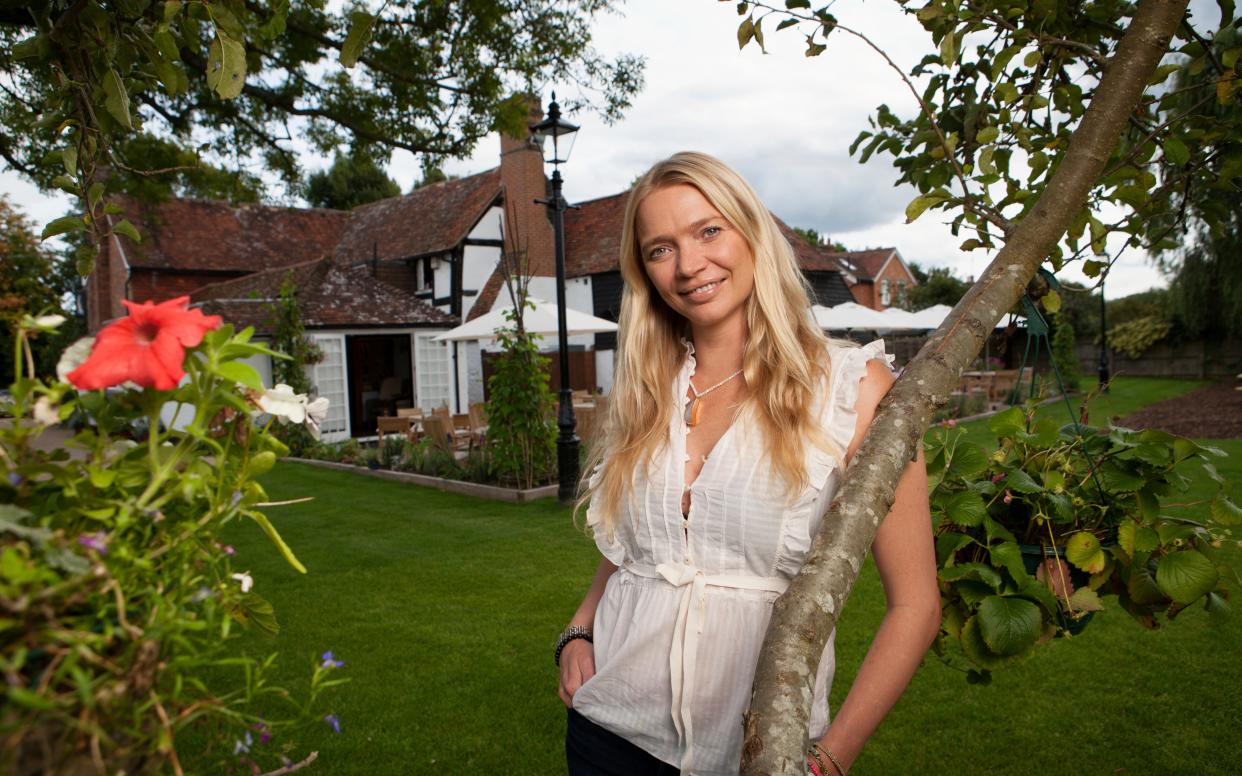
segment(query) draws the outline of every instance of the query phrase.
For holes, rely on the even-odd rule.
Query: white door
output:
[[[416,404],[424,410],[431,410],[442,406],[449,407],[452,396],[452,387],[451,360],[448,342],[437,342],[432,339],[441,332],[412,334],[415,358]]]
[[[321,427],[323,441],[332,442],[344,440],[350,436],[345,355],[345,336],[337,334],[315,334],[309,336],[323,353],[323,359],[311,368],[312,393],[314,397],[322,396],[329,399],[328,415]]]

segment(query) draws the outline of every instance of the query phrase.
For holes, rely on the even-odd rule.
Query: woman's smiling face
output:
[[[637,209],[636,232],[644,268],[655,289],[670,308],[687,319],[693,331],[698,333],[745,324],[745,305],[754,287],[754,258],[744,236],[694,187],[684,183],[656,188],[642,200]]]

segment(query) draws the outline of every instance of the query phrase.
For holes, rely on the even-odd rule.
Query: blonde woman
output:
[[[626,209],[620,260],[624,282],[617,367],[609,414],[584,501],[602,560],[589,590],[557,646],[561,698],[569,708],[567,757],[570,775],[736,774],[739,768],[743,717],[772,604],[802,565],[827,504],[893,378],[880,341],[862,348],[829,342],[812,322],[808,292],[789,245],[751,187],[731,168],[703,153],[680,153],[655,165],[634,187]],[[808,770],[826,776],[844,776],[866,741],[904,689],[937,631],[940,617],[924,464],[921,457],[908,466],[872,548],[888,600],[888,611],[848,696],[830,723],[826,699],[835,666],[831,638],[820,661],[809,728]]]

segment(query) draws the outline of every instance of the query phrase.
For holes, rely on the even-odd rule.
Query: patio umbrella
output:
[[[512,326],[505,314],[512,309],[512,304],[494,310],[434,338],[439,341],[493,340],[496,330]],[[534,304],[534,309],[527,308],[524,315],[524,324],[527,331],[537,335],[554,336],[558,330],[557,313],[558,309],[555,304],[531,297],[527,300]],[[568,308],[565,313],[568,335],[615,332],[618,328],[616,323]]]
[[[812,308],[816,322],[822,329],[829,330],[862,329],[887,329],[895,328],[881,312],[853,302],[848,302],[831,307],[816,305]]]

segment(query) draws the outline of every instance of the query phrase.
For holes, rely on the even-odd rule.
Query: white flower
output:
[[[89,357],[95,341],[95,337],[84,337],[71,344],[62,354],[57,364],[56,369],[58,380],[62,382],[68,382],[68,374],[78,368]]]
[[[33,408],[33,416],[36,421],[45,426],[49,426],[57,424],[60,420],[58,407],[54,405],[49,397],[45,396],[41,396],[36,402]]]
[[[248,571],[244,572],[231,574],[231,578],[239,582],[242,593],[248,593],[252,588],[254,583],[252,577]]]
[[[51,315],[40,316],[34,319],[34,325],[41,330],[46,331],[53,331],[61,325],[67,320],[65,316],[55,314]]]
[[[282,383],[264,391],[258,398],[258,405],[263,411],[280,419],[282,423],[286,422],[305,423],[307,407],[307,398],[305,394],[296,394],[290,386]]]
[[[310,433],[316,440],[320,439],[320,426],[327,417],[329,405],[329,398],[321,396],[310,402],[306,408],[306,424]]]

